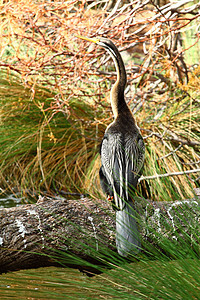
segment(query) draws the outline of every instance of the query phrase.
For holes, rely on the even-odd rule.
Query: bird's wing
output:
[[[101,146],[101,159],[102,163],[108,183],[112,186],[115,203],[116,207],[121,210],[124,208],[126,202],[129,198],[130,189],[136,187],[137,181],[139,177],[139,173],[143,165],[144,159],[144,144],[141,136],[139,134],[135,139],[130,136],[126,137],[123,137],[119,134],[111,135],[107,133],[104,137]]]
[[[125,165],[126,167],[125,174],[126,194],[127,200],[132,191],[133,192],[135,187],[136,187],[138,179],[139,178],[141,174],[140,174],[144,163],[145,149],[144,143],[142,138],[140,134],[138,134],[136,138],[134,140],[130,137],[126,139],[125,148]]]

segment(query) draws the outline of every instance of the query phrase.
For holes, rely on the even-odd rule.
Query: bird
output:
[[[134,196],[138,180],[142,173],[145,155],[145,147],[143,139],[132,113],[127,104],[125,98],[125,89],[127,82],[127,77],[124,63],[120,53],[116,46],[110,39],[103,37],[87,38],[89,37],[77,36],[82,39],[94,43],[104,48],[111,56],[114,62],[117,74],[117,79],[111,89],[110,96],[111,105],[114,118],[113,122],[106,128],[100,147],[101,166],[99,172],[101,186],[103,191],[111,202],[113,207],[116,212],[116,247],[119,254],[124,257],[138,254],[141,249],[141,243],[138,224],[134,207]]]

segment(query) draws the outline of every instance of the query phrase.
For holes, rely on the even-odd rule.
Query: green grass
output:
[[[104,274],[90,278],[87,277],[75,270],[70,269],[46,268],[35,270],[22,271],[6,275],[1,276],[0,290],[2,299],[7,299],[6,297],[25,299],[29,297],[33,299],[44,299],[48,298],[53,299],[134,299],[171,299],[175,300],[182,299],[199,299],[200,291],[200,261],[197,259],[187,259],[167,262],[158,261],[144,262],[140,262],[133,264],[121,266]]]
[[[66,106],[66,113],[60,112],[54,114],[54,110],[50,109],[56,103],[55,96],[45,89],[37,89],[34,97],[29,89],[25,89],[20,83],[18,77],[2,73],[1,81],[0,98],[1,105],[0,118],[1,125],[0,130],[1,134],[0,141],[0,165],[1,169],[0,178],[0,186],[6,188],[17,187],[22,190],[48,190],[63,189],[69,191],[76,191],[89,194],[95,198],[103,197],[100,187],[98,172],[100,161],[98,151],[101,140],[106,127],[112,120],[107,111],[109,104],[103,100],[101,104],[93,102],[88,103],[88,97],[83,96],[79,99],[71,98]],[[167,93],[162,99],[157,96],[156,101],[156,108],[148,103],[134,116],[142,130],[142,134],[145,138],[146,150],[145,163],[143,175],[149,175],[171,173],[194,168],[198,168],[199,151],[200,135],[199,114],[198,103],[186,95],[180,96],[179,89],[170,100],[166,101]],[[193,196],[193,188],[198,186],[198,173],[189,176],[185,175],[155,179],[148,183],[142,182],[139,189],[139,193],[150,197],[156,200],[174,200]],[[191,94],[198,84],[198,70],[191,79],[188,89]],[[159,107],[161,107],[166,106],[160,118],[154,119]],[[187,140],[196,142],[196,146],[187,145]],[[176,139],[186,140],[186,144],[181,145]],[[89,92],[92,93],[93,83]],[[172,139],[175,134],[176,138]]]
[[[76,190],[83,189],[86,180],[85,175],[89,171],[88,166],[92,162],[98,151],[99,137],[99,130],[96,134],[95,123],[93,109],[91,105],[71,100],[69,103],[69,115],[58,112],[52,118],[52,111],[48,109],[54,100],[54,96],[45,90],[37,91],[33,99],[30,91],[26,89],[12,76],[7,79],[4,77],[1,81],[1,89],[0,94],[1,110],[0,115],[1,125],[0,129],[1,133],[0,142],[1,153],[0,160],[1,171],[0,178],[0,183],[2,187],[18,187],[22,189],[32,189],[36,190],[45,189],[65,188],[68,190]]]

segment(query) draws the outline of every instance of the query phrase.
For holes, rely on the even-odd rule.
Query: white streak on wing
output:
[[[119,150],[119,139],[117,135],[113,137],[114,136],[108,135],[109,141],[105,138],[102,143],[101,152],[101,160],[105,170],[106,176],[112,187],[113,192],[116,206],[122,209],[124,205],[122,199],[121,200],[123,193],[123,183],[121,187],[121,182],[123,182],[121,179],[123,178],[123,173],[117,174],[113,173],[115,172],[114,167],[116,159],[117,159],[119,166],[122,171],[122,158],[121,160],[122,155]],[[120,195],[118,195],[116,190],[115,187],[114,180],[117,179],[120,183]],[[112,145],[112,148],[109,147],[109,145]]]
[[[120,135],[116,134],[114,136],[107,134],[107,137],[103,140],[102,144],[101,153],[101,160],[108,180],[112,187],[116,206],[121,210],[124,208],[125,204],[124,200],[129,199],[129,184],[131,184],[129,176],[130,176],[130,172],[133,172],[133,176],[135,177],[139,176],[139,173],[143,165],[144,159],[144,144],[142,140],[137,141],[139,142],[134,141],[133,136],[124,137],[125,144],[123,145],[124,149],[122,148]],[[119,168],[119,174],[115,174],[114,168],[116,160]],[[119,196],[117,193],[115,186],[114,181],[119,181]],[[110,149],[109,145],[113,145]],[[123,152],[125,149],[125,155]],[[123,169],[125,171],[123,174]]]
[[[121,145],[117,144],[119,145],[115,145],[117,146],[117,150],[118,158],[117,156],[119,168],[119,174],[115,174],[115,177],[119,177],[117,178],[119,181],[120,191],[118,197],[118,207],[121,209],[123,209],[124,203],[123,204],[124,192],[124,186],[123,182],[124,184],[123,167],[124,162],[123,159],[123,154],[121,150]]]

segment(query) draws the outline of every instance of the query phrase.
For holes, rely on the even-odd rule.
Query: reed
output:
[[[100,106],[93,101],[88,101],[73,99],[69,101],[68,105],[70,113],[66,114],[62,112],[52,115],[52,111],[47,109],[56,96],[46,90],[39,90],[35,95],[33,101],[31,92],[19,84],[19,79],[10,75],[9,81],[2,72],[1,86],[4,87],[1,91],[1,136],[0,140],[1,148],[0,162],[1,166],[0,182],[2,187],[18,187],[23,190],[57,190],[76,191],[89,194],[93,197],[104,197],[100,191],[100,185],[98,177],[98,171],[100,164],[98,149],[105,129],[112,119],[108,100],[105,94]],[[199,154],[200,135],[198,98],[194,99],[187,95],[194,93],[199,82],[197,70],[191,78],[187,88],[189,92],[180,96],[182,87],[170,98],[156,95],[155,106],[151,107],[150,102],[145,102],[135,117],[144,137],[146,146],[146,153],[145,164],[143,173],[144,177],[156,174],[163,174],[195,169],[199,167]],[[148,181],[148,185],[144,180],[139,188],[139,193],[146,194],[154,200],[173,200],[175,193],[177,198],[186,198],[192,196],[194,187],[198,186],[199,178],[198,172],[193,174],[164,177]],[[160,117],[156,117],[159,110],[163,111]],[[89,88],[88,93],[92,92],[92,87]]]

